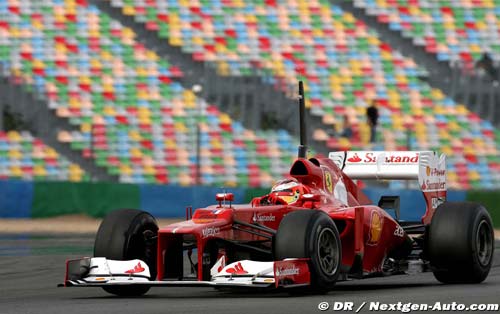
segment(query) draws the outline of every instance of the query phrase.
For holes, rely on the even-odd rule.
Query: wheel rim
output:
[[[337,270],[339,262],[339,249],[334,232],[329,228],[324,228],[320,233],[318,237],[318,244],[317,242],[319,264],[323,272],[328,275],[333,275]]]
[[[150,268],[150,272],[153,277],[156,273],[156,269],[151,268],[156,264],[156,233],[153,227],[146,226],[135,233],[131,238],[127,248],[128,252],[126,255],[126,259],[139,259],[145,262]]]
[[[151,230],[147,229],[142,233],[144,244],[144,255],[145,259],[149,262],[153,262],[155,257],[156,247],[156,240],[155,242],[156,237],[155,233]]]
[[[485,266],[489,264],[492,254],[492,246],[493,242],[491,232],[492,231],[489,225],[486,220],[482,220],[479,225],[478,229],[476,236],[476,248],[478,259],[481,265]]]

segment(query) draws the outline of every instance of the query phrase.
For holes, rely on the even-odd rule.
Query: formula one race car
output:
[[[370,151],[329,153],[329,158],[305,158],[303,116],[301,115],[301,144],[298,158],[292,165],[289,178],[276,183],[268,194],[254,199],[248,205],[234,205],[232,193],[216,194],[217,205],[197,209],[186,221],[175,223],[159,229],[154,218],[147,212],[129,209],[113,211],[105,217],[97,232],[93,257],[67,261],[64,287],[100,286],[109,293],[124,296],[143,295],[151,286],[195,286],[271,288],[286,287],[294,291],[306,290],[320,293],[327,291],[339,280],[431,271],[442,283],[481,283],[487,276],[491,266],[494,247],[494,237],[491,219],[486,209],[479,204],[466,202],[454,203],[446,201],[446,176],[445,157],[429,151],[378,152]],[[358,179],[417,180],[426,202],[426,210],[420,222],[405,222],[399,220],[399,197],[390,195],[382,197],[374,206],[353,181]],[[299,83],[301,113],[304,113],[303,89]]]

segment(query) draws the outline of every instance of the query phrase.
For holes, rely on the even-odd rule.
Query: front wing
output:
[[[310,284],[310,275],[308,263],[308,259],[286,259],[281,261],[263,262],[244,260],[225,265],[224,256],[211,268],[211,280],[207,281],[189,280],[150,280],[150,273],[147,264],[140,260],[121,261],[109,260],[105,258],[99,257],[70,260],[66,262],[66,273],[64,287],[96,287],[130,285],[163,286],[191,286],[195,287],[206,286],[229,287],[269,288],[305,286]]]

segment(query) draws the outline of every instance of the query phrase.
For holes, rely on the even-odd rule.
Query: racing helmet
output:
[[[295,179],[286,179],[278,181],[272,188],[270,195],[278,197],[290,205],[295,204],[299,199],[301,195],[309,193],[309,188],[304,185],[300,183]]]

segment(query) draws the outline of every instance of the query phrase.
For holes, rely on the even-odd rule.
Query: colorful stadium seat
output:
[[[124,15],[131,16],[174,46],[179,46],[195,60],[215,63],[221,75],[244,75],[255,74],[266,76],[271,83],[288,88],[299,79],[305,79],[311,112],[322,117],[323,121],[328,128],[338,127],[343,115],[348,115],[353,127],[353,139],[329,137],[327,130],[315,130],[316,140],[323,140],[330,149],[354,149],[366,147],[369,136],[369,130],[365,123],[365,107],[367,102],[374,101],[381,110],[379,138],[384,142],[374,148],[396,150],[408,148],[407,131],[411,133],[410,148],[439,150],[447,153],[450,166],[450,186],[454,188],[466,188],[472,185],[500,186],[500,181],[493,175],[496,163],[491,160],[498,160],[498,139],[489,123],[481,121],[478,117],[419,79],[426,73],[415,64],[413,60],[404,57],[389,45],[381,41],[366,25],[327,0],[241,1],[220,1],[110,0],[113,6],[121,8]],[[455,165],[468,165],[466,175],[454,175]],[[472,168],[476,166],[490,171],[479,172]],[[387,6],[390,11],[389,2],[402,2],[386,0]],[[385,1],[370,1],[378,4]],[[430,3],[435,1],[420,1]]]
[[[0,131],[0,179],[44,180],[61,180],[77,182],[90,180],[89,178],[79,166],[71,163],[61,156],[53,149],[44,144],[40,139],[35,138],[28,132],[24,131],[20,133],[15,131],[4,132]]]
[[[95,159],[96,163],[107,168],[110,174],[119,175],[122,182],[148,183],[165,183],[187,185],[196,184],[195,148],[197,124],[201,130],[201,151],[202,183],[221,186],[248,185],[253,186],[268,185],[270,180],[285,174],[296,150],[295,142],[287,133],[249,131],[195,95],[175,80],[182,75],[182,71],[136,41],[136,34],[85,1],[68,0],[24,1],[11,1],[1,0],[0,5],[0,46],[2,66],[25,84],[31,85],[41,94],[46,96],[49,105],[59,116],[68,118],[71,123],[80,127],[80,132],[60,132],[59,140],[70,143],[73,148],[81,151],[84,156]],[[275,148],[279,137],[280,149]]]
[[[355,5],[365,9],[367,14],[377,16],[378,21],[389,25],[392,30],[399,31],[404,36],[411,39],[415,45],[424,47],[426,51],[435,55],[439,61],[460,61],[468,63],[479,59],[481,53],[488,51],[495,60],[500,60],[500,2],[491,0],[463,0],[459,1],[435,0],[354,0]]]

